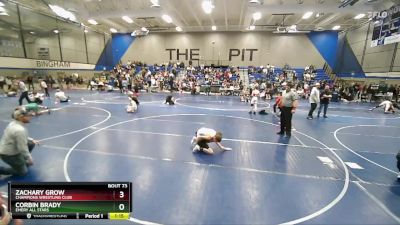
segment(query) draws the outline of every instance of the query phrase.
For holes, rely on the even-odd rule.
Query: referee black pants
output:
[[[399,170],[400,172],[400,150],[396,157],[397,159],[397,167]]]
[[[23,99],[25,98],[28,102],[28,103],[32,103],[31,102],[28,96],[28,91],[23,91],[25,92],[22,92],[20,97],[19,100],[19,104],[21,107]]]
[[[313,116],[313,112],[314,112],[317,106],[317,103],[311,103],[311,108],[308,114],[308,117],[312,117]]]
[[[291,135],[292,123],[291,125],[292,117],[292,107],[283,107],[281,108],[280,123],[280,131],[281,133],[286,132],[286,135],[290,136]]]

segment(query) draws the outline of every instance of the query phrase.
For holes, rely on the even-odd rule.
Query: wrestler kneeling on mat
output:
[[[200,151],[204,152],[208,154],[213,154],[214,152],[212,148],[210,148],[208,144],[212,142],[215,142],[218,147],[223,150],[228,151],[233,149],[226,147],[225,147],[220,143],[222,140],[222,133],[209,128],[200,128],[195,134],[195,135],[192,139],[192,145],[195,145],[194,149],[193,147],[193,152],[197,152]]]

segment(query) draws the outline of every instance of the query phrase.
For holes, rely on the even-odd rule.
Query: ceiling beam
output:
[[[241,25],[242,24],[242,20],[243,14],[245,10],[245,5],[247,1],[248,0],[242,0],[241,8],[240,15],[239,24],[237,25]]]
[[[176,17],[174,18],[179,17],[182,22],[183,22],[185,26],[189,26],[189,24],[182,15],[182,14],[176,9],[181,7],[177,7],[171,2],[173,1],[169,1],[169,4],[163,4],[163,6],[162,7],[167,10],[170,14],[173,14],[170,16]]]
[[[284,7],[281,5],[262,5],[257,7],[256,10],[264,14],[278,14],[285,13],[287,14],[292,13],[297,14],[295,13],[301,14],[309,11],[323,13],[352,13],[356,14],[357,13],[364,13],[372,11],[376,8],[373,4],[369,5],[363,4],[356,7],[350,6],[343,8],[338,8],[338,5],[336,1],[327,1],[322,4],[292,4],[289,3],[284,5]]]
[[[340,13],[334,13],[323,20],[316,25],[317,29],[319,27],[323,27],[327,25],[332,23],[333,22],[338,19],[339,16],[340,18]]]
[[[228,31],[228,18],[227,13],[226,0],[223,0],[224,13],[225,25],[225,30]]]
[[[216,25],[214,20],[211,15],[212,14],[209,14],[209,18],[211,21],[211,26]],[[207,29],[205,30],[207,30],[211,29],[209,28]]]
[[[130,32],[130,30],[128,30],[126,26],[123,26],[115,22],[110,20],[111,19],[102,19],[103,24],[108,25],[110,29],[111,27],[116,29],[120,32]]]
[[[193,10],[192,5],[189,4],[189,1],[185,0],[182,2],[185,2],[186,6],[189,10],[192,15],[195,19],[199,26],[203,28],[202,29],[204,32],[204,28],[201,22],[194,11]]]
[[[161,14],[161,9],[153,8],[149,8],[147,9],[127,10],[109,10],[99,11],[92,13],[89,14],[87,18],[83,18],[85,19],[89,19],[89,18],[93,19],[114,18],[120,18],[123,16],[128,16],[132,18],[143,17],[159,17]]]

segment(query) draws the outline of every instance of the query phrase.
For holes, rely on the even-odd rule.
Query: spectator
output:
[[[320,112],[321,114],[322,107],[324,107],[324,112],[323,117],[326,118],[328,117],[326,115],[328,107],[330,100],[332,97],[332,92],[330,90],[329,85],[326,85],[324,90],[322,91],[321,95],[320,106],[318,111],[318,115],[316,116],[320,117]]]
[[[11,167],[0,167],[0,174],[7,175],[12,175],[23,176],[27,174],[29,166],[33,165],[33,160],[31,154],[33,149],[38,142],[28,137],[28,133],[24,125],[25,124],[30,122],[31,116],[25,109],[20,107],[16,109],[13,113],[13,119],[6,128],[0,141],[0,158]]]
[[[24,98],[29,102],[27,103],[31,103],[31,102],[28,96],[28,90],[25,85],[25,84],[21,79],[18,84],[19,88],[19,89],[21,93],[19,100],[19,104],[21,107],[22,103],[22,102]]]
[[[28,88],[30,91],[32,86],[32,90],[34,90],[33,81],[33,77],[32,76],[28,76],[27,79]]]
[[[311,105],[310,111],[309,111],[307,119],[309,119],[309,120],[313,119],[313,113],[317,106],[320,101],[320,91],[319,93],[320,84],[318,83],[316,83],[314,87],[312,89],[309,99],[309,101]]]

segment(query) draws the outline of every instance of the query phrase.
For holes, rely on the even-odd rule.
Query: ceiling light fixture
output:
[[[182,30],[182,28],[178,26],[176,27],[176,31],[181,32]]]
[[[342,27],[339,25],[337,25],[333,27],[332,30],[338,30]]]
[[[5,6],[4,3],[0,2],[0,6],[2,7]]]
[[[63,18],[68,19],[72,21],[76,21],[76,19],[75,15],[71,12],[59,6],[55,5],[49,5],[50,9],[57,15]]]
[[[302,19],[309,19],[313,14],[313,12],[306,12],[302,17]]]
[[[53,30],[54,33],[58,34],[60,32],[57,30]]]
[[[161,7],[159,3],[159,0],[151,0],[149,1],[153,4],[149,7],[155,8],[157,8]]]
[[[114,28],[110,28],[110,32],[113,33],[117,33],[117,30]]]
[[[122,18],[125,22],[129,23],[133,23],[133,21],[130,17],[126,16],[123,16]]]
[[[214,31],[218,29],[217,28],[214,24],[212,27],[213,32]]]
[[[261,4],[260,0],[250,0],[249,3],[249,5],[254,6],[261,5]]]
[[[7,10],[2,6],[0,6],[0,12],[5,12]]]
[[[88,33],[88,30],[86,29],[85,28],[84,33]]]
[[[171,17],[168,15],[162,15],[162,19],[166,22],[168,23],[172,23],[173,22]]]
[[[98,24],[97,21],[96,21],[93,19],[89,19],[88,22],[93,25],[97,25]]]
[[[32,31],[28,32],[33,35],[36,34],[36,33]]]
[[[361,13],[362,14],[358,14],[358,15],[354,17],[354,19],[358,19],[357,20],[365,17],[365,14]]]
[[[253,20],[257,21],[257,20],[261,19],[262,15],[260,12],[255,12],[257,13],[253,13]]]
[[[203,0],[202,5],[203,11],[207,14],[211,14],[212,11],[215,7],[212,2],[211,0]]]

